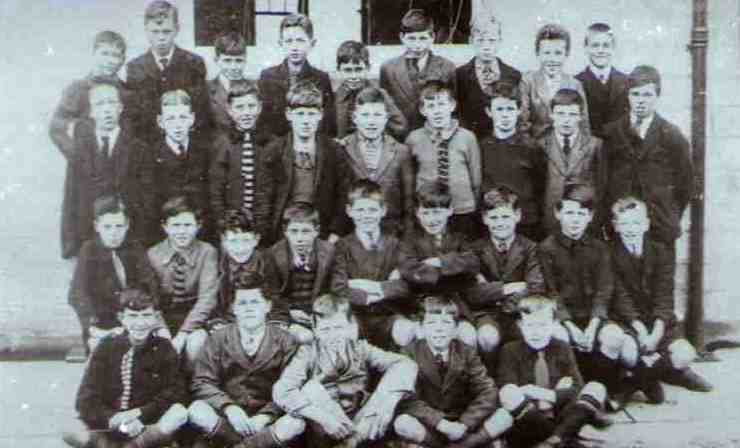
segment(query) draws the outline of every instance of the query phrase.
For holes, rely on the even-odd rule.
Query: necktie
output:
[[[129,410],[131,395],[132,373],[134,348],[132,347],[122,357],[120,374],[121,372],[122,393],[120,399],[120,410]]]
[[[598,77],[599,81],[603,84],[605,84],[607,81],[606,76],[602,74],[601,73]]]
[[[540,387],[550,389],[549,368],[546,361],[545,356],[544,350],[537,351],[537,359],[535,362],[534,366],[535,384]],[[537,406],[541,409],[546,409],[550,408],[549,403],[543,401],[539,401]]]
[[[378,249],[378,245],[377,240],[374,235],[373,232],[368,231],[364,233],[366,234],[365,235],[369,244],[369,249],[373,251],[375,251]]]
[[[184,145],[180,143],[179,145],[178,143],[178,148],[179,154],[178,152],[177,158],[180,160],[185,160],[187,157],[187,153],[186,149]]]
[[[638,257],[641,255],[638,252],[638,248],[636,244],[631,244],[630,246],[630,250],[633,256]]]
[[[642,138],[642,134],[641,130],[644,119],[643,117],[639,116],[637,116],[634,124],[633,129],[638,137]]]
[[[435,235],[434,236],[434,242],[437,248],[442,248],[443,236],[442,234],[437,234]]]
[[[439,372],[441,378],[444,380],[445,377],[447,372],[447,367],[443,357],[442,354],[438,353],[435,356],[435,363]]]
[[[249,335],[245,337],[243,343],[243,347],[247,355],[251,357],[255,355],[257,351],[258,347],[256,344],[256,337]]]
[[[126,288],[127,284],[127,279],[125,269],[123,264],[120,258],[115,250],[111,252],[112,254],[112,259],[115,272],[120,284],[122,288]]]
[[[563,137],[563,148],[562,148],[564,156],[567,158],[569,157],[571,150],[571,146],[570,137],[566,135],[566,136]]]
[[[173,268],[172,288],[175,297],[182,300],[185,296],[186,292],[186,260],[181,254],[177,253],[172,258]]]
[[[299,253],[298,255],[298,259],[300,264],[299,268],[306,272],[310,272],[310,267],[308,263],[308,256],[304,254]]]
[[[438,147],[438,180],[444,184],[448,184],[449,178],[449,140],[442,140],[441,134],[439,137],[441,141]]]
[[[407,65],[408,69],[409,77],[413,85],[418,88],[420,71],[419,68],[419,60],[416,58],[407,58],[408,63]]]
[[[169,58],[165,57],[159,59],[159,62],[163,70],[167,68],[169,62]]]
[[[482,75],[482,80],[481,80],[484,85],[489,85],[495,81],[495,73],[493,69],[493,64],[490,62],[483,62],[481,71]]]
[[[102,154],[107,157],[110,157],[110,137],[108,136],[103,136],[102,138],[101,136],[102,143],[101,154]]]
[[[297,155],[296,164],[297,167],[305,170],[309,170],[314,168],[313,160],[312,159],[311,154],[305,151],[299,151],[295,154]]]
[[[249,132],[245,132],[243,138],[242,146],[241,169],[243,184],[242,198],[244,207],[250,210],[252,209],[254,200],[254,152],[251,140],[251,136]]]
[[[508,251],[507,246],[505,242],[497,242],[497,251],[499,256],[503,259],[507,258]]]

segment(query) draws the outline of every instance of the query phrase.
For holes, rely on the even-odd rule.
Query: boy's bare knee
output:
[[[518,386],[512,384],[508,384],[499,389],[499,396],[501,404],[504,409],[508,411],[512,411],[519,407],[523,403],[525,399],[525,395],[523,394]]]
[[[187,356],[190,361],[194,361],[197,357],[205,344],[208,334],[205,330],[199,329],[192,332],[187,336],[186,343],[186,349]]]
[[[470,323],[466,321],[462,321],[458,323],[457,339],[468,345],[472,347],[477,347],[477,332],[474,326]]]
[[[477,341],[479,346],[482,351],[487,352],[491,352],[495,351],[498,347],[500,343],[500,334],[498,330],[495,326],[489,325],[483,325],[478,329],[477,336]]]
[[[216,425],[220,417],[210,405],[204,401],[200,400],[195,400],[189,407],[187,411],[189,421],[199,428],[208,431],[212,430]]]
[[[510,412],[502,408],[500,408],[484,422],[483,426],[492,438],[496,438],[513,426],[514,420]]]
[[[291,415],[285,415],[281,417],[273,424],[272,429],[276,437],[282,442],[286,442],[295,438],[302,434],[305,430],[306,426],[306,422],[302,419],[290,416]]]
[[[293,324],[289,326],[289,331],[296,339],[298,343],[302,345],[306,345],[312,343],[314,338],[313,332],[302,326]]]
[[[587,395],[594,399],[603,404],[606,398],[607,391],[605,386],[598,382],[590,382],[583,386],[579,396]]]
[[[671,364],[675,369],[684,369],[690,366],[697,355],[695,348],[686,339],[679,339],[670,344],[668,348]]]
[[[625,366],[630,367],[634,367],[637,363],[639,355],[639,349],[637,341],[632,337],[626,334],[625,334],[620,354],[620,359]]]
[[[400,318],[395,321],[392,328],[392,338],[396,344],[402,347],[407,345],[414,341],[417,331],[417,324],[405,318]]]
[[[166,434],[172,434],[187,423],[189,418],[189,411],[182,404],[176,403],[170,407],[160,419],[157,424],[162,432]]]
[[[422,442],[426,436],[426,430],[424,427],[416,418],[406,414],[400,414],[395,420],[393,425],[396,434],[405,439],[418,442]]]
[[[598,338],[602,351],[606,351],[609,353],[620,353],[621,351],[625,335],[623,331],[618,325],[612,324],[607,324],[599,331]]]

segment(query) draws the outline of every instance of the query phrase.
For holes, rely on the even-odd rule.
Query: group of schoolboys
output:
[[[411,445],[473,447],[504,439],[510,446],[578,446],[578,431],[586,424],[605,426],[604,409],[621,407],[639,389],[654,404],[665,400],[660,380],[707,392],[712,386],[688,368],[696,352],[679,334],[673,308],[674,242],[680,233],[679,221],[691,195],[689,147],[678,129],[655,113],[661,78],[653,67],[639,66],[628,76],[610,66],[616,40],[607,24],[590,26],[584,43],[591,65],[575,77],[562,72],[571,45],[569,33],[557,24],[542,26],[534,45],[541,68],[523,75],[496,57],[502,26],[492,17],[474,19],[471,40],[477,56],[459,68],[432,52],[434,25],[422,10],[409,10],[400,23],[404,54],[381,65],[379,87],[369,80],[370,60],[365,45],[348,40],[337,50],[337,69],[342,82],[334,93],[328,76],[305,59],[315,43],[311,21],[300,14],[282,20],[279,40],[287,55],[281,64],[263,71],[259,83],[245,80],[246,43],[238,33],[226,33],[214,43],[219,76],[206,83],[203,59],[174,45],[179,26],[176,7],[156,0],[145,11],[145,26],[152,50],[128,63],[126,84],[117,77],[125,57],[125,40],[112,31],[99,32],[93,45],[94,71],[67,89],[52,121],[51,137],[68,160],[62,227],[63,256],[78,256],[70,297],[91,353],[76,405],[89,431],[65,435],[66,443],[80,447],[154,447],[173,443],[233,447],[284,446],[299,438],[314,446],[383,446],[392,434]]]

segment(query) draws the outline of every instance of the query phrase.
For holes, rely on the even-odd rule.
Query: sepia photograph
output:
[[[447,448],[740,448],[740,308],[735,281],[740,260],[740,1],[726,0],[3,0],[0,6],[0,230],[0,447],[42,448]]]

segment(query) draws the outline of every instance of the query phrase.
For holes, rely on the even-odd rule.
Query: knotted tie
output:
[[[295,163],[298,168],[306,170],[314,169],[314,164],[312,159],[311,154],[305,151],[298,151],[296,154],[296,159]]]
[[[411,81],[415,88],[418,88],[420,75],[419,64],[419,60],[416,58],[407,58],[407,65],[409,77]]]
[[[176,298],[183,299],[186,294],[186,260],[181,254],[177,253],[173,257],[173,277],[172,286],[174,295]]]
[[[110,137],[106,136],[102,136],[104,137],[101,137],[102,142],[102,146],[100,151],[102,155],[106,157],[110,157]]]
[[[134,348],[132,347],[123,355],[121,363],[121,371],[122,393],[120,399],[120,410],[128,410],[130,405],[131,393],[133,360]]]
[[[440,138],[441,140],[438,147],[438,177],[439,181],[448,186],[449,178],[449,170],[450,166],[449,155],[449,140],[443,139],[442,139],[440,134]]]
[[[447,371],[447,366],[442,355],[443,354],[439,354],[439,353],[435,355],[435,363],[440,375],[440,378],[444,379],[446,375]]]
[[[642,139],[643,138],[642,136],[641,129],[644,119],[644,118],[640,116],[636,116],[636,119],[634,124],[633,129],[636,135]]]
[[[299,264],[298,268],[306,272],[310,272],[310,267],[308,263],[308,256],[304,254],[298,253],[297,256],[298,256]]]
[[[254,151],[250,133],[245,131],[243,138],[242,146],[241,169],[241,173],[243,181],[243,186],[242,197],[244,208],[251,210],[253,206],[254,200]]]
[[[165,57],[159,59],[159,62],[163,70],[167,68],[169,62],[169,58]]]
[[[548,389],[550,388],[549,383],[550,383],[549,376],[549,368],[546,361],[544,349],[537,352],[537,359],[535,362],[534,366],[535,384],[540,387]],[[550,409],[550,404],[541,400],[537,402],[540,409]]]
[[[566,136],[563,137],[563,147],[562,149],[564,154],[567,160],[571,152],[571,146],[570,137],[566,135]]]
[[[373,251],[374,251],[378,250],[379,246],[376,238],[375,237],[374,233],[366,230],[365,235],[369,244],[369,249]]]

